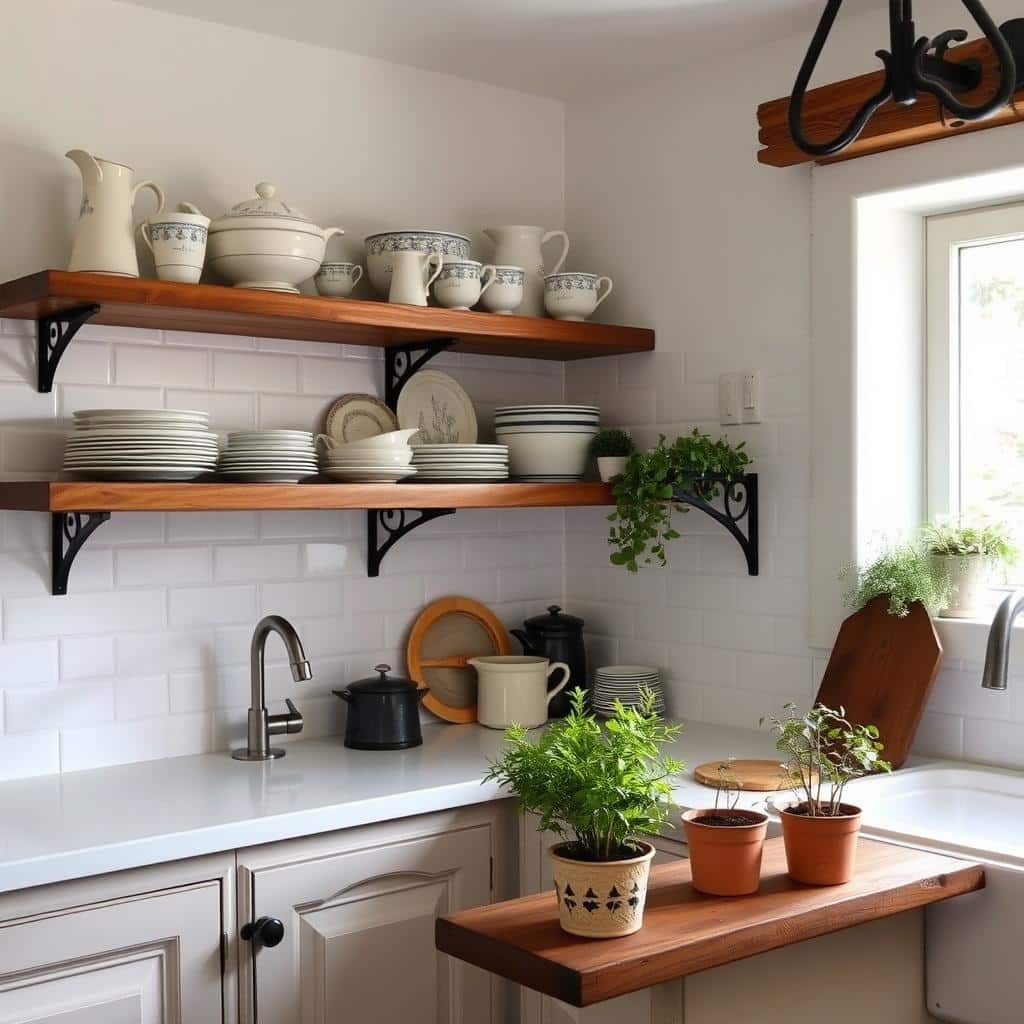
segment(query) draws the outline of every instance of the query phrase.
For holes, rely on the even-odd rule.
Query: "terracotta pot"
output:
[[[578,860],[564,855],[564,851],[573,844],[561,843],[550,848],[556,897],[558,901],[560,926],[568,933],[589,938],[612,938],[631,934],[641,929],[651,862],[655,853],[654,847],[647,843],[637,843],[645,851],[642,855],[628,859],[598,862]]]
[[[722,896],[741,896],[755,893],[759,886],[762,855],[767,829],[767,815],[760,812],[744,810],[718,811],[714,809],[699,809],[685,812],[682,817],[686,834],[694,888],[708,894]],[[740,825],[704,825],[695,819],[716,814],[745,819],[747,823]]]
[[[861,808],[845,803],[840,805],[841,814],[836,816],[812,816],[795,813],[789,807],[780,812],[789,875],[795,880],[804,884],[821,886],[842,884],[849,881],[854,872],[858,834],[861,826]],[[804,807],[803,803],[791,805],[792,809]]]

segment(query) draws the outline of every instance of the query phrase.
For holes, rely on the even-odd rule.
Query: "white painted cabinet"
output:
[[[507,987],[492,976],[438,952],[434,945],[435,917],[492,901],[491,858],[514,844],[497,809],[490,807],[399,821],[241,851],[238,864],[239,919],[245,923],[268,915],[284,924],[284,937],[274,948],[240,944],[241,1020],[247,1024],[331,1024],[343,1021],[372,1021],[376,1024],[483,1024],[504,1019]]]

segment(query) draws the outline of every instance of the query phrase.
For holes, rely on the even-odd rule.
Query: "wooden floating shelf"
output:
[[[100,308],[88,316],[89,324],[315,341],[384,348],[421,344],[440,339],[454,339],[451,351],[563,361],[653,350],[656,338],[650,329],[391,304],[382,301],[342,300],[202,284],[192,285],[91,273],[47,270],[0,285],[0,317],[37,320],[93,306]]]
[[[782,838],[766,843],[760,891],[750,897],[724,898],[703,895],[693,888],[688,860],[652,869],[643,929],[629,937],[599,941],[575,937],[560,930],[554,893],[548,892],[462,912],[436,921],[436,948],[469,963],[580,1008],[794,943],[921,907],[983,888],[986,879],[982,865],[865,839],[859,841],[857,873],[850,883],[833,887],[809,887],[793,882],[786,873]]]

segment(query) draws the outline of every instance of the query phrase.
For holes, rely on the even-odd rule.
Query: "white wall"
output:
[[[367,231],[396,226],[446,227],[475,235],[489,222],[532,222],[558,227],[563,219],[563,111],[561,103],[102,0],[22,0],[4,4],[4,55],[0,65],[0,169],[0,280],[65,264],[81,186],[65,151],[76,146],[131,165],[166,188],[170,202],[188,198],[215,216],[265,179],[321,224],[342,224],[349,232],[339,250],[358,257]],[[248,698],[248,639],[258,614],[276,611],[294,620],[306,643],[316,678],[300,688],[292,684],[276,640],[269,641],[271,698],[293,697],[307,716],[306,736],[336,730],[339,704],[329,691],[383,660],[401,668],[403,633],[423,601],[454,592],[491,602],[510,623],[560,597],[562,582],[562,512],[463,513],[424,527],[390,553],[379,581],[365,579],[364,516],[356,513],[118,515],[95,534],[73,568],[69,597],[48,595],[48,516],[7,512],[0,523],[0,779],[217,749],[239,739]],[[4,477],[51,475],[59,466],[63,432],[74,409],[97,406],[202,408],[211,412],[213,427],[313,427],[333,397],[348,391],[382,391],[382,362],[371,350],[236,338],[87,327],[69,348],[52,395],[34,393],[33,324],[0,321],[0,463]],[[563,392],[560,364],[454,356],[443,361],[474,397],[487,434],[490,410],[499,400],[558,400]]]

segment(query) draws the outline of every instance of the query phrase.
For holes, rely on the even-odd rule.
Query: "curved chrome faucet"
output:
[[[982,678],[982,686],[987,689],[1005,691],[1007,687],[1007,678],[1013,622],[1024,608],[1024,590],[1018,590],[1007,596],[996,611],[988,637],[985,663]]]
[[[282,639],[288,652],[293,679],[297,682],[311,679],[313,675],[299,636],[291,624],[281,616],[268,615],[257,624],[251,642],[250,657],[251,679],[251,705],[248,712],[248,746],[231,751],[234,759],[248,761],[264,761],[285,756],[285,749],[270,747],[270,736],[285,733],[300,733],[303,727],[303,717],[290,699],[285,699],[288,710],[286,714],[269,715],[266,706],[264,661],[266,641],[271,632],[276,632]]]

